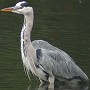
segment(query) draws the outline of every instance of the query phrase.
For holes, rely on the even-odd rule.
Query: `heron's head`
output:
[[[11,12],[20,14],[27,15],[33,12],[33,11],[32,7],[28,6],[28,4],[25,0],[21,0],[23,1],[18,2],[15,6],[2,9],[0,10],[6,12]]]

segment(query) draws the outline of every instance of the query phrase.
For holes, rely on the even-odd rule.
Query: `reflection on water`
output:
[[[31,85],[29,85],[27,90],[33,90],[31,89],[36,90],[88,90],[88,85],[81,85],[83,86],[79,85],[57,85],[53,87],[55,88],[49,88],[49,85],[45,85],[33,88],[32,89]]]

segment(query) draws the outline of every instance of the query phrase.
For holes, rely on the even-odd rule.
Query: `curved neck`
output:
[[[22,30],[24,38],[23,36],[23,38],[30,41],[31,42],[30,38],[33,25],[33,15],[28,15],[24,16],[24,21]]]
[[[27,13],[27,15],[24,15],[24,20],[23,27],[21,33],[21,50],[22,58],[23,62],[27,69],[27,70],[31,70],[35,75],[36,73],[36,69],[35,65],[36,59],[36,53],[35,49],[32,44],[31,42],[30,35],[31,37],[31,32],[33,24],[33,9],[29,12],[31,13]]]
[[[31,36],[32,25],[33,26],[33,12],[29,14],[26,15],[24,15],[24,23],[23,23],[22,31],[21,31],[21,52],[23,56],[26,56],[26,55],[32,55],[32,56],[35,54],[35,50],[34,47],[32,46],[31,39],[30,39],[30,36]],[[34,52],[31,54],[31,52]],[[26,53],[26,52],[28,52]],[[32,54],[33,54],[33,55]]]

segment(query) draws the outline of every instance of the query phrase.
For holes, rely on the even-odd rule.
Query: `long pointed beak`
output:
[[[5,8],[0,10],[0,11],[7,12],[12,12],[14,9],[11,7],[7,8]]]
[[[0,11],[7,12],[12,12],[20,8],[15,6],[14,7],[10,7],[1,9]]]

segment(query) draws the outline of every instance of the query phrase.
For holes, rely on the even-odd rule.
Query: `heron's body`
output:
[[[36,40],[32,42],[31,43],[30,35],[31,37],[31,32],[33,24],[33,17],[34,19],[33,11],[32,7],[23,7],[22,9],[14,10],[11,12],[22,14],[24,15],[24,22],[21,33],[21,50],[22,60],[26,71],[29,77],[29,73],[30,71],[38,77],[39,77],[40,80],[43,81],[51,83],[54,83],[55,78],[56,79],[60,81],[72,81],[74,78],[74,80],[78,79],[82,81],[83,82],[87,82],[88,80],[88,78],[86,74],[78,67],[70,56],[63,51],[53,46],[47,42],[42,40]],[[21,5],[26,3],[24,0],[23,3],[19,2],[16,6]],[[9,10],[7,9],[8,8],[4,9],[1,11]]]

